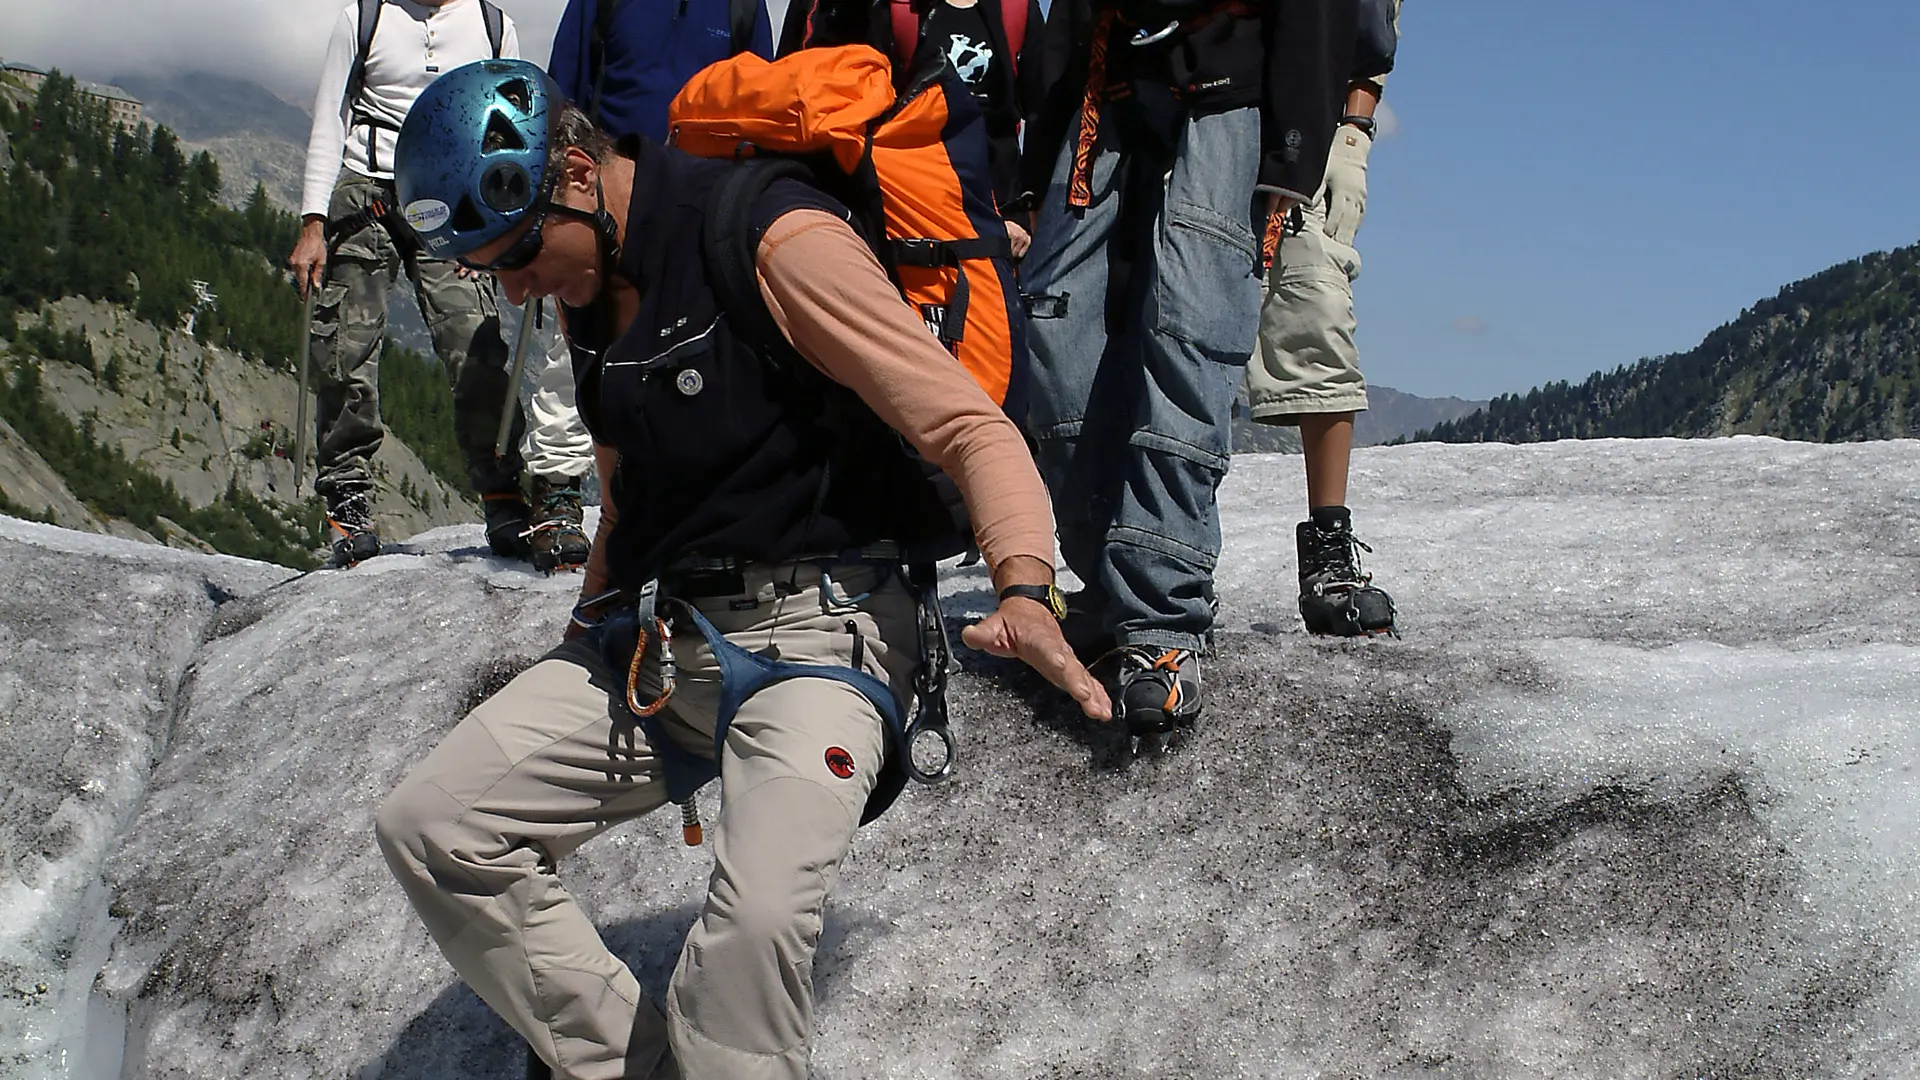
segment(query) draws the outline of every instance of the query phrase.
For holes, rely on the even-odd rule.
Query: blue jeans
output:
[[[1249,108],[1184,119],[1174,159],[1159,162],[1128,150],[1112,117],[1103,118],[1093,164],[1091,205],[1082,211],[1067,207],[1067,190],[1075,139],[1065,140],[1023,270],[1023,290],[1031,299],[1030,339],[1034,363],[1030,426],[1052,498],[1063,558],[1104,605],[1106,627],[1121,644],[1197,649],[1213,621],[1213,575],[1222,542],[1215,494],[1230,465],[1232,396],[1255,344],[1259,314],[1258,257],[1249,217],[1262,142],[1258,110]]]

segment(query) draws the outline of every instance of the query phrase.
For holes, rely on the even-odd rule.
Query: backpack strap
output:
[[[764,231],[753,220],[754,206],[774,182],[786,176],[810,182],[813,174],[805,165],[793,161],[742,159],[733,165],[714,188],[709,198],[703,229],[703,246],[712,286],[734,334],[777,368],[789,345],[769,311],[760,292],[757,274],[757,250]]]
[[[489,0],[481,0],[481,7],[492,58],[499,59],[503,48],[505,17],[501,9]]]
[[[604,80],[607,66],[606,55],[607,44],[611,36],[619,0],[595,0],[595,13],[588,39],[587,78],[589,98],[583,105],[585,113],[599,126],[606,127],[605,119],[601,112]]]
[[[729,0],[730,55],[738,55],[749,51],[753,45],[754,32],[761,0]]]
[[[364,89],[366,64],[379,19],[384,0],[358,0],[358,19],[355,54],[343,95],[342,109],[347,114],[349,130],[357,123],[376,128],[391,128],[391,125],[360,108],[360,99]],[[370,168],[378,168],[376,157],[377,137],[374,132],[368,131],[367,150]]]
[[[364,88],[366,63],[384,0],[358,0],[358,20],[355,57],[346,84],[343,100],[343,109],[349,113],[350,120],[359,118],[358,100]]]

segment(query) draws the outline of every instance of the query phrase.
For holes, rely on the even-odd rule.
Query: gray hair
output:
[[[568,103],[562,109],[557,123],[553,128],[549,150],[548,170],[555,171],[563,168],[565,156],[569,149],[577,148],[584,152],[597,164],[603,164],[615,151],[614,141],[581,110]]]

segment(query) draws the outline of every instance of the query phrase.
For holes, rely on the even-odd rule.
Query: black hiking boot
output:
[[[333,487],[326,495],[327,521],[330,537],[330,566],[343,569],[378,555],[381,550],[381,541],[373,525],[371,487],[354,485]]]
[[[1196,651],[1139,645],[1116,648],[1094,663],[1093,672],[1108,689],[1116,719],[1123,722],[1134,753],[1147,746],[1163,750],[1176,733],[1192,727],[1201,711],[1200,659]]]
[[[530,553],[529,535],[532,528],[532,512],[524,497],[517,489],[496,493],[482,493],[486,536],[491,551],[496,555],[517,559],[526,559]]]
[[[1307,630],[1313,634],[1338,636],[1397,635],[1394,604],[1388,593],[1371,583],[1371,577],[1359,565],[1358,550],[1372,550],[1352,536],[1349,512],[1344,506],[1315,508],[1312,519],[1298,524],[1296,534],[1300,587],[1299,605]]]
[[[548,575],[558,570],[572,570],[585,566],[590,550],[590,542],[582,529],[582,504],[581,481],[577,478],[552,481],[536,476],[533,481],[533,503],[539,519],[533,524],[530,539],[532,564]]]

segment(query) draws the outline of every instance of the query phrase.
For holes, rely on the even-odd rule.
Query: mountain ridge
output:
[[[1525,442],[1572,438],[1675,436],[1684,437],[1754,434],[1818,443],[1920,436],[1920,244],[1857,257],[1786,286],[1711,332],[1693,349],[1596,372],[1578,384],[1561,381],[1494,398],[1484,409],[1416,433],[1414,441]]]

